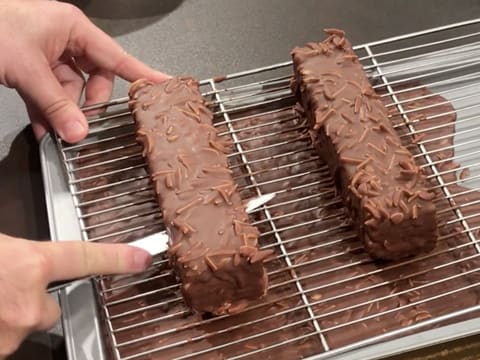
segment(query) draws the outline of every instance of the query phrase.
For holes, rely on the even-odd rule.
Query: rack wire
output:
[[[389,339],[480,316],[480,247],[478,235],[480,228],[480,146],[477,138],[480,134],[480,95],[477,91],[480,77],[480,19],[470,21],[354,47],[374,87],[384,101],[396,129],[438,192],[436,203],[440,222],[438,247],[430,253],[395,263],[375,263],[367,256],[350,223],[326,166],[312,148],[304,119],[295,110],[295,99],[290,90],[291,61],[202,81],[200,87],[214,114],[214,123],[220,134],[233,142],[229,162],[243,199],[274,191],[278,197],[251,215],[251,221],[261,230],[260,243],[262,248],[275,250],[276,258],[266,264],[270,283],[268,296],[237,315],[203,318],[192,314],[182,301],[177,281],[165,257],[159,256],[148,271],[141,275],[99,278],[95,284],[109,352],[113,359],[189,359],[304,358],[310,356],[321,359]],[[83,110],[107,109],[105,113],[90,117],[90,134],[84,142],[74,145],[58,142],[84,241],[127,242],[163,229],[162,219],[134,133],[133,121],[126,105],[128,98],[121,98]]]

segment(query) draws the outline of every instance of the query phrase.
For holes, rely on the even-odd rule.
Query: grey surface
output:
[[[399,354],[411,349],[415,349],[478,333],[478,318],[428,331],[421,332],[424,328],[480,309],[480,304],[475,307],[433,318],[428,321],[369,338],[322,354],[311,356],[311,360],[329,359],[333,360],[362,359],[379,359],[392,354]],[[68,294],[62,294],[63,319],[69,360],[100,360],[104,359],[98,343],[92,340],[102,338],[98,324],[97,316],[93,311],[96,307],[90,286],[75,287],[73,292],[67,289]],[[62,165],[58,161],[57,152],[51,138],[47,136],[39,147],[46,191],[47,206],[52,239],[62,240],[80,237],[80,231],[75,215],[74,205],[63,177]],[[478,119],[478,97],[473,95],[477,94],[478,80],[467,80],[438,84],[429,76],[428,81],[430,90],[445,97],[457,111],[455,144],[458,145],[455,152],[459,156],[478,152],[478,143],[469,144],[468,140],[479,135],[479,131],[472,131],[470,116]],[[399,61],[397,57],[393,63],[381,65],[382,74],[389,74],[386,81],[397,81],[414,75],[419,76],[448,69],[452,70],[459,61],[480,62],[480,52],[478,44],[458,47],[453,44],[443,51],[433,46],[423,50],[431,53]],[[464,185],[477,190],[480,185],[474,174]],[[475,159],[462,158],[462,164],[469,163],[470,170],[475,174],[474,169],[479,167]],[[477,31],[478,26],[470,26],[464,29],[456,29],[455,34]],[[403,46],[398,41],[386,40],[388,47],[398,49]],[[391,341],[392,336],[407,335],[414,329],[420,332]],[[252,77],[263,81],[273,74],[260,76],[261,71]],[[239,81],[238,85],[249,83],[254,79],[248,76]],[[430,34],[418,38],[415,43],[424,44],[426,36],[430,40]],[[245,99],[235,101],[235,106],[245,105]],[[438,39],[444,39],[448,34],[435,33]],[[287,66],[282,73],[275,75],[287,74],[291,69]],[[358,53],[362,53],[362,46],[358,45]],[[378,52],[379,44],[371,51]],[[476,86],[462,87],[467,84]],[[96,139],[94,134],[89,140]],[[113,125],[104,123],[107,127]],[[126,110],[125,103],[122,111]],[[414,45],[410,39],[409,44]]]
[[[156,68],[172,74],[191,74],[200,78],[252,68],[286,60],[292,47],[307,41],[321,39],[323,27],[343,27],[354,44],[371,41],[395,35],[419,30],[480,16],[480,2],[473,0],[384,1],[338,0],[319,1],[309,0],[145,0],[76,0],[77,4],[103,29],[117,39],[129,52]],[[28,121],[22,102],[12,90],[0,88],[0,197],[0,231],[14,235],[40,239],[48,239],[48,231],[38,155],[38,148],[26,126]],[[52,342],[37,335],[15,358],[34,358],[48,359],[46,348]],[[114,96],[124,96],[127,88],[126,82],[118,81],[115,87]]]

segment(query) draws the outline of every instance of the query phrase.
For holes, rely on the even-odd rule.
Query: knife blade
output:
[[[166,230],[158,232],[128,243],[128,245],[138,247],[148,252],[153,256],[166,252],[168,250],[169,242],[169,236]],[[269,193],[251,199],[246,202],[245,210],[248,214],[269,202],[275,197],[276,193]],[[92,279],[92,276],[85,278],[61,281],[59,281],[49,284],[47,290],[49,294],[62,289],[74,283]]]

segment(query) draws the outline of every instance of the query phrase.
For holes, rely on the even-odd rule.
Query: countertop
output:
[[[322,28],[335,27],[345,29],[352,43],[356,44],[469,19],[480,16],[480,2],[475,0],[382,0],[323,0],[201,0],[77,0],[72,2],[79,6],[96,24],[113,37],[129,52],[155,68],[171,74],[188,74],[202,78],[258,67],[287,60],[292,47],[309,41],[322,39]],[[0,199],[0,231],[8,234],[42,240],[49,238],[37,146],[28,126],[28,119],[22,102],[14,91],[0,87]],[[62,338],[37,334],[26,342],[13,359],[35,359],[63,358]],[[444,345],[410,357],[426,359],[446,358],[465,359],[478,359],[480,337],[453,344]],[[124,81],[116,81],[114,96],[125,96],[127,85]]]

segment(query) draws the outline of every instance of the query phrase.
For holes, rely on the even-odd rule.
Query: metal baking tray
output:
[[[351,288],[347,284],[357,278],[368,278],[387,273],[393,265],[379,264],[364,273],[313,286],[306,281],[355,267],[355,262],[368,263],[362,251],[349,245],[345,248],[334,247],[348,242],[354,236],[339,212],[329,212],[329,206],[339,202],[324,166],[312,152],[305,135],[303,122],[295,116],[278,119],[270,116],[284,111],[289,115],[295,100],[290,92],[291,61],[202,81],[201,87],[215,114],[215,122],[222,134],[231,138],[234,144],[231,166],[239,171],[240,187],[244,193],[258,194],[277,183],[285,184],[280,192],[293,197],[261,208],[254,220],[261,228],[264,238],[262,246],[275,248],[278,257],[270,274],[287,273],[274,288],[286,284],[292,288],[282,296],[297,299],[298,303],[237,322],[228,328],[205,331],[181,338],[182,331],[216,323],[216,319],[198,319],[189,314],[174,291],[175,283],[159,283],[157,302],[147,301],[153,290],[141,290],[141,285],[170,277],[166,258],[156,258],[152,271],[136,277],[102,278],[60,291],[62,319],[69,359],[149,359],[173,348],[185,348],[182,359],[213,355],[247,341],[242,350],[224,358],[262,358],[272,350],[280,359],[291,347],[314,343],[303,358],[316,359],[375,359],[478,333],[479,302],[446,310],[438,314],[412,320],[391,329],[380,329],[371,337],[336,343],[339,332],[359,324],[363,319],[342,318],[345,312],[368,306],[366,322],[391,314],[402,316],[415,308],[437,301],[452,302],[466,292],[480,290],[480,263],[470,262],[480,257],[477,218],[480,214],[464,212],[477,203],[457,204],[449,186],[460,184],[468,194],[480,188],[480,163],[476,156],[480,151],[480,95],[477,90],[480,83],[480,19],[469,21],[356,46],[356,50],[375,87],[399,115],[408,136],[418,136],[415,150],[447,201],[444,210],[455,215],[445,224],[463,236],[464,241],[425,256],[430,259],[468,248],[470,253],[460,251],[457,258],[437,263],[430,268],[420,268],[422,273],[432,273],[447,268],[452,270],[434,281],[422,283],[409,282],[406,289],[393,288],[390,293],[361,298],[373,288],[391,285],[402,279],[396,278]],[[158,209],[149,194],[150,188],[134,138],[131,118],[124,97],[104,105],[107,113],[90,118],[91,134],[83,143],[71,146],[47,135],[41,143],[41,159],[52,240],[82,239],[86,241],[125,241],[163,228]],[[420,135],[449,126],[434,120],[447,115],[442,103],[424,106],[430,126],[422,130],[415,129],[415,112],[401,96],[415,87],[424,87],[448,100],[456,113],[455,133],[443,135],[445,149],[454,147],[455,153],[451,159],[458,163],[459,169],[443,169],[431,156],[434,152]],[[288,212],[288,205],[306,203],[319,195],[317,191],[301,198],[302,191],[313,184],[332,196],[313,207]],[[380,304],[426,288],[437,289],[423,299],[384,309]],[[213,336],[238,330],[247,328],[252,333],[243,339],[227,340],[199,346]],[[261,330],[255,325],[299,310],[301,315],[287,319],[277,328]],[[288,235],[292,228],[314,229],[322,225],[318,233],[294,237]],[[139,309],[113,313],[111,308],[137,300]],[[161,324],[180,314],[185,321],[177,330]],[[294,249],[289,245],[314,235],[319,242]],[[342,309],[320,306],[336,299],[351,299]],[[321,258],[308,258],[308,254],[333,245],[330,254]],[[123,211],[148,204],[133,215],[126,213],[109,218],[104,216],[114,211]],[[179,333],[177,342],[162,345],[162,335]],[[313,273],[303,272],[312,263],[326,265],[324,269]],[[148,338],[159,339],[157,346],[134,347]],[[328,298],[324,290],[339,284],[344,289]],[[469,277],[468,284],[452,288],[450,280]],[[299,140],[302,146],[291,151],[276,150]],[[150,310],[166,306],[165,314],[149,318]],[[414,266],[421,258],[408,260],[392,267]],[[112,209],[111,200],[134,195]],[[250,347],[248,340],[264,338],[262,346]],[[139,332],[126,340],[121,333],[128,329]],[[157,332],[146,334],[143,329],[158,324]],[[263,121],[242,128],[244,119]],[[311,210],[317,215],[308,221],[301,216]],[[287,130],[275,126],[292,121],[292,125]],[[337,322],[330,325],[325,319],[330,313]],[[86,209],[93,205],[97,223]],[[329,261],[337,257],[341,258],[334,269]],[[175,314],[168,313],[171,303],[178,307]],[[293,331],[296,324],[307,325],[299,332]],[[289,216],[295,224],[281,225]],[[469,262],[468,270],[456,267]],[[132,186],[126,191],[120,190],[126,183]],[[122,325],[117,323],[124,318],[131,322]],[[124,295],[135,287],[135,294]],[[305,179],[320,179],[307,184]],[[258,167],[264,161],[267,170]],[[285,177],[285,168],[292,173]],[[422,98],[433,96],[427,92]],[[294,157],[300,153],[308,157]],[[454,174],[454,181],[446,176]]]

